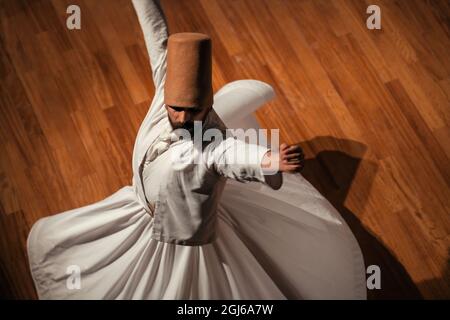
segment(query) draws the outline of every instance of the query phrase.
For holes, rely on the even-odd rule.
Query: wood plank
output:
[[[367,0],[162,0],[171,33],[189,31],[209,33],[213,40],[213,86],[215,91],[230,81],[247,78],[269,82],[276,90],[276,99],[259,109],[256,115],[263,128],[279,128],[281,141],[303,145],[307,158],[304,175],[339,210],[354,232],[362,248],[366,264],[378,264],[382,271],[382,290],[369,291],[370,299],[425,298],[450,298],[450,187],[450,58],[450,3],[445,0],[377,0],[382,12],[382,30],[368,30],[365,25]],[[138,128],[150,105],[154,92],[146,49],[136,16],[129,0],[3,0],[0,9],[0,229],[5,236],[0,243],[0,297],[5,298],[36,298],[27,263],[25,240],[31,225],[39,218],[99,201],[131,181],[131,154]],[[79,5],[82,12],[82,30],[67,30],[66,25],[66,7],[71,4]]]

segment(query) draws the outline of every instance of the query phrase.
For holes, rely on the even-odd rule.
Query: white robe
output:
[[[299,174],[283,174],[283,186],[277,192],[262,183],[252,182],[244,184],[233,180],[227,181],[217,212],[217,239],[207,245],[189,246],[161,242],[150,237],[153,226],[153,219],[145,200],[141,174],[144,156],[149,147],[161,132],[163,120],[166,116],[163,101],[167,30],[162,13],[156,2],[133,0],[148,48],[155,86],[155,95],[150,109],[139,129],[133,152],[133,184],[120,189],[108,197],[98,202],[40,219],[32,226],[27,243],[31,273],[40,299],[304,299],[366,299],[365,268],[360,248],[350,229],[332,205],[307,181]],[[257,127],[256,121],[250,114],[274,96],[273,88],[258,80],[239,80],[223,86],[214,96],[214,109],[228,127]]]

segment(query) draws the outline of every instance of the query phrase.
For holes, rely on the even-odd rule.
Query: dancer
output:
[[[39,298],[44,299],[360,299],[366,298],[365,271],[361,251],[352,233],[337,211],[298,172],[303,166],[303,156],[298,146],[282,145],[279,151],[260,144],[252,144],[226,135],[227,128],[258,127],[250,113],[274,97],[273,87],[259,80],[239,80],[225,85],[214,95],[212,91],[212,46],[210,37],[204,34],[188,32],[169,35],[165,18],[158,0],[132,0],[144,35],[149,55],[155,89],[155,96],[138,132],[133,153],[133,181],[107,198],[92,204],[40,219],[32,226],[27,243],[30,267]],[[200,147],[194,143],[201,124],[200,135],[214,131],[216,139],[202,140]],[[177,161],[191,154],[197,154],[189,161]]]

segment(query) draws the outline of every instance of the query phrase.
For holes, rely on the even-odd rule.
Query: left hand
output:
[[[284,143],[280,145],[280,151],[279,155],[280,159],[280,163],[279,164],[280,168],[279,170],[283,172],[300,172],[304,167],[304,154],[302,148],[298,144],[290,145]]]
[[[284,143],[280,145],[280,149],[279,153],[275,153],[270,151],[264,156],[262,163],[262,168],[267,168],[271,166],[271,164],[278,164],[278,170],[282,172],[300,172],[304,167],[304,154],[302,148],[296,144],[292,145],[288,145]]]

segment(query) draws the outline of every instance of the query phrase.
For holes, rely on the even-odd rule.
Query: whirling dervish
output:
[[[214,94],[212,88],[212,41],[208,35],[194,32],[170,33],[159,1],[133,0],[148,52],[155,89],[155,96],[138,132],[134,146],[132,164],[133,176],[132,183],[99,202],[42,218],[33,225],[27,243],[30,267],[39,299],[366,299],[365,269],[361,250],[351,231],[335,208],[299,173],[303,165],[303,154],[298,145],[268,146],[262,141],[250,143],[228,134],[228,129],[260,129],[251,113],[275,97],[273,87],[259,80],[247,79],[229,82]],[[186,131],[194,135],[212,132],[220,139],[203,139],[199,145],[185,135]],[[72,276],[68,271],[72,265],[79,268],[79,286],[67,286]],[[188,154],[196,154],[195,161],[178,161]]]

